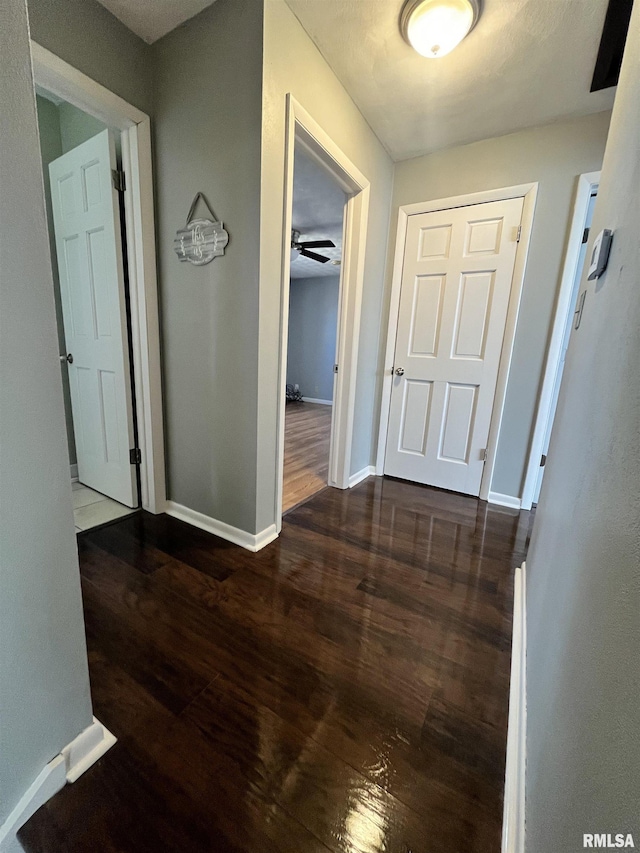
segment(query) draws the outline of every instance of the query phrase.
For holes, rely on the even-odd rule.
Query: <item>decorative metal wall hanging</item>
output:
[[[229,236],[222,223],[216,220],[214,214],[203,193],[197,192],[189,211],[185,228],[178,230],[174,243],[174,249],[180,261],[187,261],[195,265],[203,265],[210,262],[216,257],[224,255],[224,250],[229,240]],[[198,204],[201,199],[211,215],[211,219],[201,218],[197,219],[193,218]]]

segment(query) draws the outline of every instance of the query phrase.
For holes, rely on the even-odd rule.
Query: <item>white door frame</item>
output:
[[[552,330],[547,352],[542,383],[537,406],[527,468],[521,502],[522,509],[531,509],[537,481],[546,432],[550,419],[554,387],[560,363],[562,345],[570,303],[591,195],[599,186],[601,172],[582,173],[578,178],[574,204],[562,275],[552,322]]]
[[[536,182],[406,205],[399,208],[385,357],[376,466],[376,475],[383,475],[388,432],[396,338],[401,289],[405,242],[409,216],[477,204],[520,198],[524,198],[520,240],[517,248],[511,289],[487,446],[487,456],[480,487],[480,499],[492,501],[491,485],[496,459],[496,452],[502,420],[507,383],[509,375],[527,257],[529,248],[538,186]]]
[[[342,263],[340,269],[340,281],[336,360],[338,369],[334,384],[328,485],[343,489],[349,488],[353,432],[358,349],[370,189],[370,182],[289,92],[286,104],[285,168],[281,292],[278,410],[278,435],[276,451],[276,500],[278,533],[282,525],[286,388],[290,278],[290,242],[291,236],[295,145],[299,145],[331,174],[348,196],[344,214]]]
[[[122,166],[126,176],[126,190],[124,194],[132,336],[133,366],[139,449],[142,457],[140,468],[142,508],[154,513],[163,513],[166,506],[166,493],[157,282],[150,126],[149,116],[145,114],[35,42],[31,41],[34,83],[121,132]]]

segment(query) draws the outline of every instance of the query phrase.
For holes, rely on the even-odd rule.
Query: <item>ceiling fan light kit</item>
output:
[[[405,40],[421,55],[430,58],[439,58],[451,52],[466,36],[476,24],[480,14],[480,0],[407,0],[402,10],[400,22],[400,29]]]

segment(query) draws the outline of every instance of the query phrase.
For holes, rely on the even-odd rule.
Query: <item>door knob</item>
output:
[[[400,367],[399,367],[395,369],[395,374],[399,376],[401,376],[405,374],[404,368]]]
[[[60,355],[59,357],[61,362],[67,362],[72,365],[74,358],[73,360],[73,355],[70,353],[66,355]]]

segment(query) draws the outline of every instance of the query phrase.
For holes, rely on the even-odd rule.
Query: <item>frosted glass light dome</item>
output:
[[[479,10],[477,0],[414,0],[406,4],[402,14],[401,25],[404,37],[418,53],[429,58],[439,58],[451,52],[465,37],[477,21]]]

